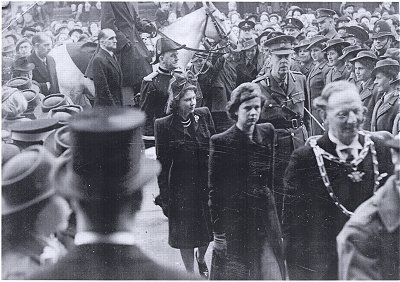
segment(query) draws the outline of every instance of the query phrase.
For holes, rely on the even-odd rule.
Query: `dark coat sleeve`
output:
[[[116,15],[115,15],[112,2],[104,2],[100,5],[102,5],[101,14],[101,27],[102,29],[109,28],[113,30],[116,34],[117,38],[117,50],[119,51],[128,43],[130,43],[128,36],[121,31],[116,24]]]
[[[160,190],[160,194],[161,200],[163,206],[168,205],[169,193],[169,172],[171,167],[172,161],[172,157],[169,148],[169,143],[168,130],[169,130],[166,126],[166,124],[162,122],[165,119],[157,119],[154,126],[155,138],[155,143],[157,160],[161,163],[161,172],[158,178],[158,185]]]
[[[96,104],[101,105],[116,106],[120,104],[116,100],[116,98],[112,96],[111,90],[107,82],[108,80],[108,75],[106,70],[107,68],[106,63],[99,57],[95,57],[93,61],[93,77],[95,89],[96,97]]]
[[[154,122],[153,119],[155,115],[154,102],[155,97],[156,93],[156,89],[154,85],[153,81],[149,81],[143,80],[142,82],[141,89],[140,94],[141,92],[140,99],[140,108],[146,115],[145,129],[144,131],[146,135],[148,134],[152,135],[153,130],[154,126]]]

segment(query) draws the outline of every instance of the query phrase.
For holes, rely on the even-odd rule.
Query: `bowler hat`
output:
[[[19,71],[28,72],[33,70],[35,68],[35,64],[31,63],[28,62],[27,57],[19,57],[13,62],[12,66],[13,72],[14,70]]]
[[[389,25],[386,21],[382,20],[380,20],[376,22],[373,29],[372,39],[381,38],[379,37],[388,36],[395,37],[393,34],[391,29]]]
[[[71,143],[70,130],[68,125],[66,125],[52,132],[44,141],[44,142],[43,146],[47,148],[54,156],[58,157],[62,155],[66,150],[70,149],[71,145]]]
[[[396,136],[388,138],[388,139],[384,141],[384,145],[393,149],[398,150],[396,151],[400,150],[400,134],[397,134]]]
[[[58,120],[54,119],[38,119],[36,120],[22,121],[14,123],[8,128],[11,130],[13,140],[28,143],[39,143],[43,141],[54,129],[58,128]]]
[[[42,102],[42,111],[44,112],[48,112],[52,109],[62,106],[67,105],[68,103],[66,96],[63,94],[57,93],[59,94],[52,94],[45,97]]]
[[[330,39],[322,35],[316,35],[314,36],[310,39],[310,42],[307,48],[305,49],[309,50],[314,46],[317,44],[322,44],[328,41]]]
[[[2,169],[2,215],[8,215],[20,211],[40,202],[54,195],[56,190],[50,185],[49,174],[53,165],[54,159],[44,146],[35,145],[28,148],[21,153],[15,156],[5,163]]]
[[[8,81],[6,84],[8,87],[16,88],[20,90],[22,90],[29,89],[31,86],[32,85],[31,81],[32,80],[27,77],[15,77]]]
[[[288,28],[290,27],[295,28],[301,30],[304,26],[302,22],[299,19],[295,18],[291,18],[293,17],[285,19],[283,28]]]
[[[376,55],[373,51],[363,50],[364,51],[360,51],[355,58],[351,59],[350,62],[355,62],[361,60],[366,60],[364,59],[378,61],[378,57]]]
[[[333,10],[324,8],[320,8],[316,10],[317,15],[316,19],[317,23],[319,23],[323,21],[328,18],[332,18],[332,20],[335,14],[336,16],[336,12]]]
[[[357,45],[350,45],[352,46],[348,46],[344,48],[343,47],[343,52],[342,56],[339,57],[338,60],[342,60],[351,55],[352,55],[356,56],[359,51],[366,50]]]
[[[355,37],[363,42],[369,40],[369,35],[367,31],[362,27],[357,25],[349,25],[351,26],[346,26],[346,33],[353,35]]]
[[[25,113],[29,113],[34,111],[37,106],[39,105],[40,101],[39,93],[37,92],[33,89],[24,89],[26,90],[22,90],[22,94],[23,94],[28,103],[28,107]]]
[[[253,29],[255,27],[255,23],[251,21],[247,20],[243,20],[245,21],[241,21],[238,25],[239,28],[242,29]]]
[[[378,72],[383,71],[387,71],[395,73],[397,73],[400,71],[400,67],[399,62],[395,60],[390,58],[386,58],[377,62],[375,67],[373,71],[372,72],[372,77],[375,77]]]
[[[345,41],[341,38],[334,38],[336,39],[331,39],[327,41],[327,45],[326,46],[322,51],[326,52],[327,51],[331,48],[338,46],[340,46],[342,48],[346,47],[350,45],[351,44]]]
[[[166,52],[179,50],[186,47],[186,45],[180,45],[168,38],[162,38],[159,38],[156,43],[156,55],[155,60],[150,64],[157,64],[159,61],[159,57]]]
[[[87,201],[110,200],[124,198],[139,190],[158,175],[160,168],[158,161],[146,159],[143,152],[143,142],[141,136],[141,130],[145,121],[145,116],[142,112],[128,108],[106,107],[100,107],[84,111],[74,116],[69,124],[71,141],[71,159],[66,158],[54,169],[54,185],[60,189],[60,193],[69,198],[75,198]]]
[[[267,48],[268,47],[272,54],[281,55],[289,54],[293,54],[294,52],[293,47],[292,45],[295,40],[296,39],[292,36],[286,35],[278,35],[267,40],[264,44]]]

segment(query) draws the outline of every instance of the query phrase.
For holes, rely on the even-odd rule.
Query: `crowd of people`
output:
[[[222,38],[219,42],[205,36],[184,69],[179,68],[180,52],[188,48],[166,36],[154,40],[154,35],[181,19],[175,3],[160,2],[153,21],[140,18],[132,2],[78,2],[70,4],[71,20],[50,21],[48,6],[36,4],[11,21],[2,36],[2,279],[152,279],[183,280],[199,279],[194,275],[195,263],[202,279],[221,280],[400,279],[400,79],[400,37],[398,3],[382,2],[373,12],[352,3],[343,3],[338,11],[320,7],[315,11],[295,6],[285,10],[240,15],[235,2],[229,2],[227,15],[217,16],[213,3],[191,6],[192,10],[205,9]],[[140,243],[133,239],[134,218],[141,206],[144,187],[157,177],[160,194],[154,200],[168,219],[168,244],[179,251],[187,273],[160,266],[140,250]],[[96,46],[92,53],[86,53],[87,66],[77,66],[94,85],[88,104],[79,104],[60,89],[55,60],[49,53],[56,46]],[[212,247],[211,265],[207,265],[205,254]],[[224,34],[233,34],[238,40],[230,43]],[[144,156],[155,147],[154,159]]]

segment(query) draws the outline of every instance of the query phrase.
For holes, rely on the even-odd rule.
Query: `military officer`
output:
[[[301,39],[299,38],[303,37],[304,39],[304,35],[301,32],[304,26],[302,22],[299,19],[295,18],[286,18],[283,27],[284,32],[286,35],[290,35],[296,38],[296,40],[300,41]]]
[[[178,66],[178,50],[184,47],[173,42],[172,40],[164,38],[159,38],[156,44],[156,57],[152,64],[159,63],[159,68],[144,78],[141,86],[140,109],[146,113],[146,120],[144,134],[147,136],[154,136],[154,123],[155,119],[165,116],[165,110],[168,98],[168,88],[170,80],[173,76],[173,72]]]
[[[255,25],[256,24],[252,21],[246,20],[242,21],[241,21],[238,26],[240,30],[240,34],[239,38],[240,42],[249,41],[247,40],[254,39],[256,37],[253,32]]]
[[[317,16],[316,20],[320,31],[320,34],[331,39],[341,38],[340,37],[335,28],[335,24],[334,17],[336,13],[336,12],[330,9],[320,8],[321,9],[317,9]]]
[[[264,43],[271,50],[271,68],[269,72],[253,81],[259,85],[266,100],[264,105],[261,111],[259,123],[263,123],[267,122],[272,123],[277,131],[278,144],[276,154],[275,173],[275,193],[278,211],[282,218],[283,212],[283,198],[281,198],[283,184],[282,180],[284,171],[289,161],[290,156],[294,149],[298,148],[304,145],[308,135],[304,122],[304,108],[308,101],[306,89],[306,77],[299,72],[291,72],[289,68],[291,61],[291,57],[294,52],[292,44],[295,40],[294,36],[276,34]]]

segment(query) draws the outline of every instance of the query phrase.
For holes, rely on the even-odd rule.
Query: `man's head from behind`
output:
[[[104,49],[111,52],[115,51],[117,47],[117,42],[116,35],[114,31],[110,29],[102,29],[98,34],[98,38],[100,46]]]
[[[341,142],[346,145],[350,145],[358,135],[358,132],[361,128],[364,120],[364,116],[366,109],[363,107],[359,93],[355,85],[346,81],[337,81],[327,84],[322,92],[321,96],[314,100],[314,107],[318,109],[321,117],[327,130]]]
[[[44,59],[52,49],[52,41],[50,37],[45,33],[44,32],[40,32],[40,33],[35,34],[32,39],[32,43],[34,50],[34,51],[39,58]]]

